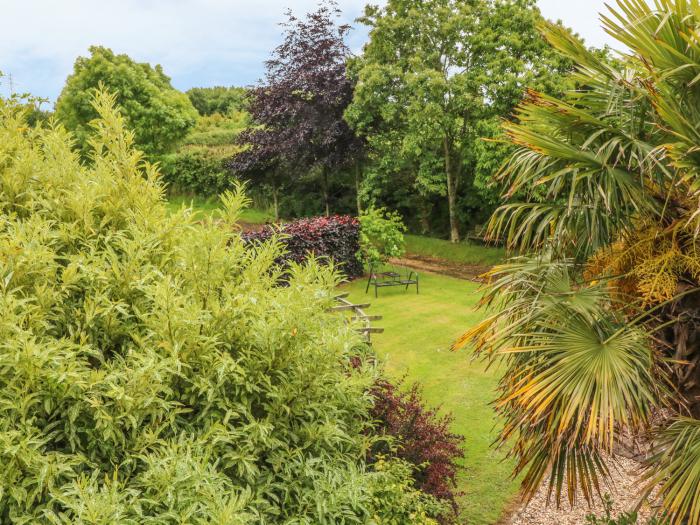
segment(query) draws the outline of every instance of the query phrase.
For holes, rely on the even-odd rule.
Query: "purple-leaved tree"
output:
[[[346,60],[350,52],[344,40],[351,29],[349,25],[338,25],[336,21],[340,13],[334,0],[323,0],[315,11],[307,14],[304,19],[297,18],[288,10],[284,29],[284,40],[274,51],[271,59],[267,61],[265,81],[251,91],[250,111],[255,125],[239,136],[238,142],[249,147],[232,159],[230,165],[234,173],[271,186],[274,207],[277,215],[278,193],[283,186],[298,175],[312,171],[318,174],[326,215],[330,213],[329,177],[341,170],[354,168],[357,178],[365,144],[350,128],[344,119],[344,113],[352,98],[353,86],[346,74]]]

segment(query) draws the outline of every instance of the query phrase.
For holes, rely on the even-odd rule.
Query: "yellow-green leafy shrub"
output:
[[[15,104],[0,100],[0,524],[253,524],[429,523],[439,507],[412,487],[409,468],[395,460],[372,470],[362,462],[371,440],[367,433],[370,396],[366,393],[376,376],[370,365],[354,369],[349,360],[364,351],[349,327],[327,312],[337,274],[312,262],[289,269],[289,286],[279,288],[273,263],[281,249],[275,240],[247,250],[232,226],[245,199],[241,192],[227,193],[220,217],[198,225],[187,213],[166,214],[158,174],[132,147],[133,135],[127,132],[110,96],[98,94],[94,102],[101,119],[94,124],[91,162],[83,165],[72,147],[72,137],[60,128],[28,129]]]

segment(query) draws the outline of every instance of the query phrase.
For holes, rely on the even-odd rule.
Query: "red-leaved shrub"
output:
[[[359,221],[353,216],[337,216],[307,218],[298,220],[278,226],[270,226],[260,231],[247,233],[243,236],[245,241],[250,242],[267,240],[277,232],[282,233],[285,237],[283,241],[287,251],[286,255],[278,261],[282,266],[289,261],[300,263],[306,260],[310,254],[320,257],[327,257],[332,259],[349,279],[363,275],[362,264],[357,256],[359,249]]]
[[[371,452],[372,456],[389,454],[404,459],[417,467],[414,473],[417,487],[423,491],[451,504],[455,514],[458,510],[456,486],[456,477],[460,467],[458,462],[464,455],[462,447],[464,436],[450,432],[450,426],[453,420],[452,416],[438,414],[438,410],[426,407],[422,399],[419,384],[414,384],[407,390],[401,388],[401,383],[395,385],[385,380],[379,380],[371,390],[375,401],[372,415],[376,422],[374,432],[379,435],[392,436],[397,446],[394,451],[390,449],[390,443],[380,442]],[[446,523],[452,521],[452,517],[445,516],[442,521]]]

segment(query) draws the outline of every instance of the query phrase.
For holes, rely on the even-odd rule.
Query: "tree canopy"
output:
[[[247,105],[247,89],[240,87],[230,87],[216,86],[214,87],[197,87],[187,90],[186,93],[190,100],[201,116],[210,116],[216,113],[223,115],[227,114],[232,110],[242,111],[246,109]]]
[[[362,142],[349,127],[343,116],[353,94],[352,85],[346,74],[346,60],[350,52],[344,41],[350,26],[336,24],[338,11],[334,1],[321,2],[317,10],[300,19],[288,11],[283,43],[276,48],[271,59],[266,62],[266,75],[264,83],[253,90],[250,110],[253,120],[259,126],[240,136],[240,143],[249,145],[249,149],[232,160],[232,168],[239,173],[277,170],[278,176],[269,181],[277,186],[280,170],[286,170],[287,176],[301,169],[318,170],[326,212],[330,213],[329,190],[329,178],[333,172],[346,167],[357,159],[362,148]]]
[[[361,56],[351,60],[349,69],[356,84],[353,102],[345,114],[356,131],[366,137],[379,170],[393,174],[408,170],[414,173],[413,186],[419,193],[447,195],[449,214],[450,236],[453,241],[459,240],[459,195],[470,194],[479,162],[494,166],[493,155],[503,158],[502,150],[478,149],[480,138],[494,130],[493,122],[506,116],[521,99],[526,87],[534,84],[547,91],[561,91],[561,74],[570,65],[553,53],[536,28],[543,20],[533,0],[389,0],[384,7],[368,6],[361,21],[370,28],[370,39]]]
[[[137,63],[125,54],[116,54],[106,47],[92,46],[89,57],[79,57],[75,63],[73,73],[69,76],[56,104],[56,115],[66,128],[72,131],[83,151],[87,151],[89,147],[90,124],[98,115],[90,102],[95,90],[101,87],[114,94],[129,128],[133,130],[136,145],[147,155],[158,155],[170,151],[188,132],[196,122],[197,112],[186,95],[174,89],[160,65],[153,67],[146,63]]]

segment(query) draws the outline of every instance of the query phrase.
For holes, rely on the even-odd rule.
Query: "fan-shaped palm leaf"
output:
[[[598,475],[607,472],[601,457],[612,452],[614,443],[623,429],[641,429],[647,427],[652,411],[665,397],[663,376],[656,364],[648,337],[641,328],[627,324],[612,306],[603,284],[576,283],[571,279],[572,261],[552,261],[545,258],[520,258],[513,263],[496,268],[491,273],[492,280],[484,297],[484,303],[499,307],[497,312],[466,334],[456,347],[474,339],[478,350],[486,350],[489,357],[505,364],[496,407],[505,422],[500,438],[503,444],[515,437],[513,453],[517,458],[517,472],[525,471],[524,486],[526,495],[532,496],[546,476],[550,476],[550,487],[558,502],[566,486],[570,501],[574,501],[577,489],[589,500],[598,490]]]

